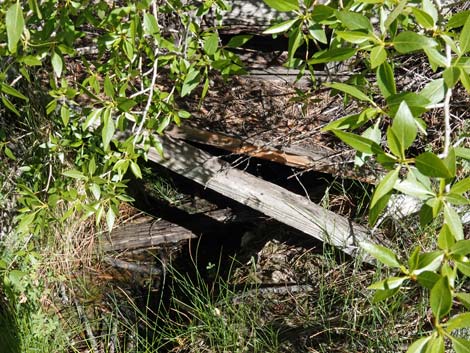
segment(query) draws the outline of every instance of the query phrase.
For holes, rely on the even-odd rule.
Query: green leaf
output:
[[[461,222],[461,218],[460,217],[453,207],[445,203],[444,208],[444,219],[445,223],[448,226],[451,233],[455,238],[458,241],[464,239],[463,227]]]
[[[131,169],[132,172],[137,179],[142,179],[142,175],[141,170],[139,166],[135,161],[131,161],[130,165]]]
[[[347,84],[341,83],[328,83],[324,85],[333,89],[341,91],[350,95],[362,101],[366,101],[372,103],[374,102],[364,93],[357,88],[353,86]]]
[[[470,149],[468,148],[458,147],[454,148],[454,149],[456,156],[467,160],[470,160]]]
[[[231,48],[237,48],[242,46],[250,40],[253,36],[254,35],[250,35],[242,34],[243,35],[239,35],[232,37],[226,45],[226,47]]]
[[[441,54],[436,48],[424,48],[424,51],[426,54],[433,70],[434,71],[436,71],[438,67],[446,67],[447,65],[447,61],[446,57]]]
[[[434,252],[420,253],[417,268],[413,273],[417,275],[424,272],[431,271],[437,271],[441,265],[444,258],[444,253],[441,251],[432,251]]]
[[[447,156],[442,160],[450,174],[451,174],[451,178],[454,178],[456,175],[456,156],[454,148],[451,146],[449,149]]]
[[[467,293],[462,292],[458,293],[455,293],[455,295],[468,310],[470,307],[470,293]]]
[[[129,112],[137,103],[136,101],[123,97],[117,97],[116,100],[118,104],[117,107],[120,111],[125,112]]]
[[[439,233],[438,240],[438,245],[440,249],[445,250],[450,249],[455,243],[455,239],[450,230],[447,224],[443,224]]]
[[[470,10],[465,10],[467,11],[461,11],[453,15],[449,20],[446,25],[446,29],[451,29],[460,27],[464,26],[470,14]]]
[[[433,312],[436,317],[440,319],[449,313],[451,309],[452,305],[452,296],[447,277],[442,277],[434,286],[431,290],[430,297],[430,305]]]
[[[387,52],[382,44],[377,46],[373,47],[370,53],[370,57],[371,67],[373,69],[381,65],[386,61],[387,57]]]
[[[411,344],[406,352],[407,353],[422,353],[426,352],[423,350],[425,349],[427,344],[432,337],[433,336],[428,336],[419,339]]]
[[[11,149],[6,146],[4,148],[4,152],[6,156],[10,159],[14,161],[15,159],[16,161],[16,158],[12,151],[11,150]]]
[[[300,27],[296,27],[291,31],[289,35],[288,48],[288,60],[292,60],[297,50],[301,44],[302,42],[302,32],[300,29]]]
[[[1,94],[1,99],[3,104],[11,111],[18,116],[20,116],[20,114],[18,110],[17,110],[15,106],[6,96],[2,95]]]
[[[405,150],[412,145],[417,135],[417,127],[413,116],[405,100],[400,105],[398,110],[394,117],[393,122],[391,129],[398,141],[402,149]]]
[[[362,249],[382,263],[390,267],[400,268],[400,264],[395,253],[391,250],[383,246],[366,242],[361,242],[360,245]]]
[[[299,20],[297,19],[291,19],[272,26],[263,32],[265,34],[273,34],[282,33],[287,31]]]
[[[434,196],[433,192],[423,185],[423,184],[416,180],[405,180],[395,185],[395,189],[399,191],[404,194],[416,197],[420,199],[428,199],[430,196]]]
[[[392,95],[386,98],[390,111],[390,115],[394,116],[398,110],[401,103],[405,101],[407,104],[414,117],[418,116],[425,112],[426,112],[427,108],[426,108],[429,104],[429,100],[422,96],[413,92],[404,92]]]
[[[426,353],[445,353],[444,348],[445,350],[444,342],[444,338],[440,335],[436,336],[432,336],[432,337],[428,342],[426,346]]]
[[[403,11],[405,8],[407,4],[408,0],[401,0],[398,4],[388,16],[385,21],[384,24],[384,26],[387,30],[391,25]]]
[[[28,98],[20,92],[11,86],[7,84],[2,82],[1,84],[0,82],[1,91],[6,94],[28,101]]]
[[[398,292],[399,291],[399,287],[397,287],[397,288],[389,290],[377,290],[374,295],[373,299],[373,303],[376,303],[384,300],[392,296]]]
[[[363,153],[373,154],[376,153],[383,152],[379,145],[375,142],[367,138],[351,133],[339,130],[333,130],[333,133],[344,142],[356,150]]]
[[[452,174],[447,168],[443,161],[437,156],[431,152],[425,152],[416,157],[415,161],[417,169],[423,174],[431,177],[444,178],[452,178]]]
[[[419,34],[415,32],[409,31],[405,31],[398,34],[393,42],[395,49],[400,53],[404,54],[424,49],[425,48],[433,47],[437,46],[437,42],[433,39]]]
[[[341,11],[336,11],[336,15],[339,20],[344,26],[350,30],[361,30],[372,31],[372,27],[371,22],[369,18],[359,13],[345,10]]]
[[[433,0],[422,0],[422,5],[423,11],[429,15],[432,19],[434,23],[437,23],[439,14],[438,15],[438,11]]]
[[[356,48],[335,48],[316,52],[308,62],[310,64],[318,64],[332,62],[339,62],[348,59],[353,56],[356,52]]]
[[[183,97],[187,95],[193,91],[198,85],[200,81],[200,73],[197,69],[191,68],[184,81],[183,84],[181,91],[181,97]]]
[[[467,259],[463,258],[465,259],[460,261],[456,260],[455,263],[456,267],[457,266],[458,271],[459,271],[464,275],[468,277],[470,277],[470,264]]]
[[[366,41],[375,40],[374,36],[368,33],[365,33],[361,31],[338,31],[337,30],[336,35],[342,39],[351,43],[359,44],[364,42]]]
[[[93,183],[88,187],[97,201],[100,200],[101,194],[101,190],[99,186],[97,184]]]
[[[373,290],[391,290],[397,288],[398,288],[402,285],[405,280],[410,279],[407,277],[392,277],[385,279],[385,280],[374,283],[368,287],[368,289]]]
[[[446,68],[442,74],[447,87],[449,88],[453,88],[458,81],[460,77],[460,71],[459,67],[453,66],[451,66]]]
[[[468,177],[466,178],[461,180],[456,183],[451,187],[450,191],[451,193],[462,194],[468,192],[470,189],[470,177]]]
[[[217,32],[214,32],[207,36],[204,41],[204,51],[205,51],[207,55],[214,55],[216,52],[218,47],[219,41],[219,37]]]
[[[460,34],[460,46],[461,54],[464,54],[470,50],[470,17],[468,17],[464,25]]]
[[[109,145],[111,140],[114,135],[115,131],[115,125],[112,117],[111,114],[110,108],[106,108],[102,116],[103,121],[101,122],[103,123],[102,134],[103,148],[106,152],[109,148]]]
[[[63,60],[61,55],[56,52],[53,52],[51,58],[51,62],[55,75],[60,78],[62,74],[63,66]]]
[[[433,18],[429,14],[422,10],[415,7],[412,7],[412,11],[419,25],[426,29],[431,29],[433,28],[435,23],[434,22]]]
[[[328,39],[326,35],[325,30],[322,25],[317,23],[314,23],[309,25],[308,30],[310,35],[316,40],[321,43],[327,44],[328,43]]]
[[[109,98],[114,99],[114,86],[110,79],[108,73],[105,77],[104,82],[104,92]]]
[[[7,11],[5,17],[5,23],[7,32],[8,42],[8,48],[11,53],[15,53],[17,50],[17,45],[20,39],[25,26],[21,2],[18,0],[15,4],[10,6]]]
[[[453,316],[445,325],[448,331],[449,332],[453,331],[452,330],[470,327],[470,313],[466,312],[468,313],[464,313]]]
[[[62,174],[65,176],[75,179],[80,180],[84,180],[88,178],[81,172],[75,169],[70,169],[72,170],[64,171]]]
[[[281,12],[285,12],[290,11],[299,10],[299,5],[297,0],[263,0],[266,4],[272,8]]]
[[[369,225],[372,225],[371,226],[375,224],[382,211],[387,207],[387,205],[392,193],[390,192],[379,200],[373,207],[370,207],[369,212]]]
[[[396,87],[394,75],[393,70],[390,64],[385,61],[378,67],[376,73],[377,79],[377,83],[382,94],[386,98],[392,95],[396,95]]]
[[[358,114],[349,115],[333,121],[328,124],[327,126],[322,129],[323,132],[330,131],[335,129],[348,130],[353,130],[361,126],[371,119],[377,116],[378,112],[377,109],[371,108],[367,108],[362,112]]]
[[[470,341],[463,339],[451,336],[450,336],[452,343],[452,345],[456,353],[470,353]]]
[[[426,84],[419,94],[421,96],[427,99],[430,103],[431,104],[437,104],[443,101],[443,100],[445,96],[445,89],[444,80],[445,79],[441,78],[439,79],[433,80]]]
[[[145,12],[143,16],[143,28],[145,33],[149,35],[153,35],[157,33],[159,33],[159,28],[158,23],[155,17],[151,14],[147,12]]]
[[[370,205],[370,207],[374,207],[376,204],[378,200],[379,200],[386,195],[391,191],[392,191],[398,179],[399,173],[399,168],[389,172],[380,182],[377,186],[373,194],[372,199]]]
[[[422,286],[428,289],[432,289],[437,282],[441,277],[436,273],[432,271],[424,271],[417,276],[417,282]]]
[[[111,232],[113,228],[115,221],[115,214],[112,208],[110,207],[109,206],[106,216],[106,221],[109,233],[110,232]]]

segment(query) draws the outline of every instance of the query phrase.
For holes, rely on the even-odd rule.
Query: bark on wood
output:
[[[281,222],[299,230],[320,240],[333,245],[350,255],[357,256],[359,249],[359,241],[373,241],[367,228],[353,223],[347,219],[321,207],[301,196],[288,191],[279,186],[259,179],[245,172],[232,168],[229,164],[182,141],[175,141],[169,138],[163,137],[162,140],[164,151],[163,157],[153,149],[149,150],[148,159],[213,190],[263,213]]]

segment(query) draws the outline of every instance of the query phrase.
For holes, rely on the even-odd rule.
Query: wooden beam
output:
[[[183,125],[179,127],[174,126],[164,132],[173,138],[195,142],[212,146],[237,154],[243,154],[300,169],[313,170],[319,172],[326,173],[345,178],[357,180],[371,184],[375,184],[377,179],[375,175],[367,170],[360,172],[349,166],[345,166],[337,156],[337,152],[323,148],[311,149],[306,150],[295,146],[283,146],[282,150],[270,147],[265,147],[261,141],[254,141],[251,139],[247,141],[221,133],[199,129],[187,125]]]
[[[219,193],[261,212],[270,217],[312,236],[317,239],[335,246],[350,255],[357,256],[359,251],[359,241],[373,241],[368,229],[330,211],[323,208],[301,196],[288,191],[277,185],[260,179],[243,171],[232,168],[230,164],[180,140],[176,141],[166,137],[162,137],[163,151],[163,157],[153,148],[149,150],[148,159]],[[370,258],[363,257],[367,262],[371,262]]]

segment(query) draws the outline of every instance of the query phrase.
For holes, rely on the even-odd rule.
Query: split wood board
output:
[[[330,244],[353,256],[361,255],[363,261],[372,262],[372,260],[360,252],[359,243],[363,241],[374,241],[368,229],[311,202],[306,198],[288,191],[277,185],[260,179],[243,171],[232,168],[230,164],[182,141],[175,141],[166,137],[162,137],[164,155],[160,155],[154,148],[149,150],[148,159],[221,194],[263,213],[268,216],[303,232],[317,239]]]

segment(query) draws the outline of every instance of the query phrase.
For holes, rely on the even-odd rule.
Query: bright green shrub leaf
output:
[[[388,127],[386,135],[387,139],[387,143],[388,147],[393,155],[397,157],[402,159],[405,158],[404,154],[404,150],[400,144],[400,141],[391,128],[392,127]]]
[[[428,342],[426,346],[426,353],[445,353],[444,348],[445,350],[444,343],[444,338],[440,335],[436,336],[432,336],[430,340]]]
[[[109,233],[110,232],[111,232],[113,228],[115,221],[116,216],[112,208],[110,206],[107,211],[106,217],[106,221]]]
[[[371,67],[373,69],[377,67],[385,62],[387,58],[387,52],[384,47],[385,46],[379,45],[374,47],[373,47],[370,53],[370,57]]]
[[[468,277],[470,277],[470,264],[468,261],[468,260],[464,262],[465,261],[457,261],[456,259],[455,263],[457,267],[458,270],[464,275]]]
[[[100,200],[101,194],[101,190],[99,186],[97,184],[93,183],[88,187],[97,201]]]
[[[405,180],[395,185],[395,189],[399,191],[404,194],[416,197],[420,199],[427,199],[432,196],[434,196],[434,193],[422,184],[419,182],[415,180]]]
[[[80,180],[84,180],[88,178],[82,173],[82,172],[75,169],[70,169],[72,170],[64,171],[62,174],[65,176],[75,179]]]
[[[326,85],[326,86],[336,90],[338,90],[350,95],[362,101],[367,101],[371,103],[373,103],[373,101],[364,93],[357,88],[353,86],[347,84],[341,83],[329,83],[324,85]]]
[[[6,96],[2,95],[1,94],[1,99],[3,104],[12,112],[18,116],[20,116],[20,113],[15,106]]]
[[[159,28],[158,23],[155,17],[151,14],[147,12],[145,12],[143,16],[143,28],[145,33],[149,35],[153,35],[157,33],[159,33]]]
[[[444,80],[445,79],[441,78],[439,79],[433,80],[425,85],[425,87],[420,91],[419,95],[427,99],[430,103],[431,104],[437,104],[443,101],[443,100],[445,96],[445,89]]]
[[[11,86],[7,84],[2,82],[1,84],[0,82],[0,87],[2,92],[11,96],[22,99],[26,101],[30,100],[24,95],[16,89]]]
[[[55,75],[60,78],[62,74],[63,66],[63,60],[61,55],[56,52],[53,52],[51,58],[51,62]]]
[[[272,26],[263,32],[265,34],[273,34],[282,33],[287,31],[299,20],[297,19],[291,19],[293,20],[288,20],[278,24]]]
[[[122,97],[117,97],[116,100],[118,104],[117,107],[120,111],[125,112],[129,112],[137,103],[136,101]]]
[[[419,258],[419,256],[421,249],[420,245],[416,246],[411,254],[408,259],[408,263],[409,271],[412,272],[416,269],[418,268]]]
[[[428,289],[432,289],[437,282],[441,277],[436,273],[432,271],[425,271],[418,274],[417,278],[417,282],[422,286]]]
[[[231,48],[238,48],[242,46],[250,40],[253,36],[254,35],[250,35],[242,34],[243,35],[239,35],[232,37],[226,45],[226,47]]]
[[[18,0],[15,4],[10,6],[7,11],[5,17],[5,23],[7,32],[8,42],[8,48],[11,53],[15,53],[17,50],[17,45],[20,39],[25,26],[25,23],[22,8],[22,3]]]
[[[425,152],[416,157],[415,163],[416,167],[422,174],[432,177],[443,178],[452,178],[452,174],[447,168],[443,161],[436,155],[431,152]]]
[[[290,11],[299,10],[299,5],[297,0],[263,0],[266,4],[272,8],[281,12],[286,12]]]
[[[428,271],[436,271],[441,265],[443,258],[444,260],[444,255],[442,251],[432,251],[434,252],[424,253],[420,253],[417,268],[414,272],[414,274],[418,275],[419,274]]]
[[[135,161],[131,161],[130,166],[132,172],[137,179],[142,179],[142,174],[141,170],[139,166]]]
[[[445,69],[443,73],[443,77],[447,87],[449,88],[453,88],[458,81],[460,77],[460,70],[458,67],[454,66],[450,66]]]
[[[470,204],[470,200],[467,198],[461,195],[453,193],[449,193],[445,195],[445,200],[449,203],[453,205],[466,205]]]
[[[395,49],[400,53],[404,54],[424,49],[425,48],[433,47],[437,46],[437,42],[433,39],[417,33],[409,31],[405,31],[398,34],[393,42]]]
[[[382,263],[390,267],[400,268],[400,264],[395,253],[391,250],[383,246],[366,242],[361,242],[360,245],[362,249]]]
[[[463,68],[460,71],[460,80],[462,84],[467,92],[468,93],[470,93],[470,76],[465,72]]]
[[[105,151],[109,149],[109,145],[111,140],[114,135],[115,131],[115,125],[109,108],[106,108],[102,116],[102,124],[103,122],[102,134],[103,148]]]
[[[219,41],[219,37],[217,32],[213,32],[205,38],[204,43],[204,51],[205,51],[207,55],[214,55],[216,52],[218,47]]]
[[[336,15],[339,20],[347,29],[352,30],[361,30],[372,31],[372,27],[370,19],[363,15],[355,12],[344,10],[342,11],[336,11]]]
[[[461,292],[459,293],[455,293],[455,295],[460,301],[467,309],[470,309],[470,293],[467,293]]]
[[[442,160],[445,165],[451,176],[451,178],[454,178],[456,175],[456,156],[454,148],[451,146],[449,149],[447,156]]]
[[[385,279],[385,280],[374,283],[368,287],[368,289],[373,290],[391,290],[397,288],[398,288],[402,285],[405,280],[410,279],[407,277],[392,277]]]
[[[387,299],[395,294],[399,291],[399,287],[397,287],[397,288],[389,290],[377,290],[374,295],[373,300],[374,303],[376,303],[384,300]]]
[[[402,149],[405,150],[413,143],[417,135],[417,127],[413,116],[405,100],[400,105],[398,110],[394,117],[392,126],[391,128],[399,142]]]
[[[337,62],[346,60],[353,56],[356,52],[356,48],[335,48],[316,52],[308,62],[310,64],[319,64],[331,62]]]
[[[325,30],[322,25],[321,25],[317,23],[311,23],[313,24],[309,24],[308,30],[310,35],[316,40],[321,43],[327,44],[328,43],[328,39]]]
[[[442,277],[434,286],[431,290],[430,297],[430,305],[433,312],[436,317],[440,319],[449,313],[451,309],[452,305],[452,296],[447,277]]]
[[[456,147],[454,150],[457,158],[458,157],[463,158],[463,159],[470,160],[470,148]]]
[[[7,147],[9,146],[4,146],[4,152],[6,156],[7,157],[12,160],[16,160],[16,158],[14,154],[13,153],[10,148]]]
[[[460,240],[456,242],[450,249],[451,254],[466,256],[466,255],[470,254],[470,240]]]
[[[335,9],[329,6],[324,5],[320,4],[316,4],[311,12],[311,19],[316,23],[324,24],[329,23],[334,23],[336,22],[336,18],[334,17],[335,11]]]
[[[379,112],[374,108],[367,108],[362,112],[358,114],[349,115],[333,121],[328,124],[327,126],[322,129],[323,132],[337,129],[346,130],[353,130],[361,126],[371,119],[375,117]]]
[[[439,52],[436,48],[424,48],[424,52],[425,52],[428,58],[430,64],[433,71],[436,71],[438,67],[446,67],[447,65],[447,61],[446,57]]]
[[[427,343],[431,340],[432,336],[428,336],[419,339],[411,344],[406,352],[407,353],[424,353]]]
[[[470,17],[468,17],[463,27],[459,37],[460,41],[460,49],[462,54],[464,54],[470,50]]]
[[[464,26],[470,14],[470,10],[465,10],[467,11],[461,11],[453,15],[449,20],[446,25],[446,28],[449,29],[458,28]]]
[[[433,0],[422,0],[422,5],[423,11],[431,17],[434,23],[437,23],[438,19],[439,16],[438,11]]]
[[[193,91],[198,85],[200,81],[201,76],[199,71],[193,68],[191,68],[188,73],[183,83],[183,85],[181,91],[181,97],[183,97],[187,95]]]
[[[376,222],[382,212],[387,206],[392,193],[390,191],[390,193],[381,198],[373,207],[370,207],[368,216],[369,218],[369,225],[373,226]]]
[[[374,207],[378,201],[379,200],[386,195],[392,191],[398,179],[399,173],[399,168],[389,172],[380,182],[375,189],[371,200],[370,207]]]
[[[438,240],[438,245],[440,249],[445,250],[450,249],[454,246],[455,242],[455,239],[450,230],[447,224],[443,224],[439,233]]]
[[[297,50],[300,46],[302,42],[302,32],[299,27],[295,27],[290,33],[289,35],[288,48],[288,60],[292,60]]]
[[[434,27],[434,22],[433,18],[429,14],[422,10],[415,7],[412,7],[412,11],[414,16],[415,16],[417,23],[426,29],[430,29]]]
[[[385,61],[377,68],[376,75],[377,79],[377,83],[382,94],[386,98],[392,95],[396,95],[396,87],[394,75],[393,70],[390,64]]]
[[[384,22],[384,26],[387,30],[391,25],[397,18],[400,14],[402,14],[407,4],[408,0],[401,0],[398,4],[388,16]]]
[[[414,117],[418,116],[427,111],[427,107],[430,103],[428,99],[420,95],[413,92],[403,92],[396,94],[392,95],[386,98],[390,111],[390,115],[394,116],[398,110],[402,102],[405,101],[407,104]]]
[[[337,31],[336,34],[337,36],[346,41],[352,43],[359,44],[367,41],[374,40],[374,36],[368,33],[366,33],[359,31]]]
[[[467,192],[470,191],[470,177],[468,177],[459,181],[453,185],[452,186],[450,190],[451,193],[462,194]]]
[[[452,346],[456,353],[470,353],[470,341],[464,339],[451,336],[450,337],[452,342]]]
[[[457,241],[464,239],[463,227],[461,222],[461,218],[460,217],[453,207],[445,203],[444,208],[444,219],[445,223],[449,228],[450,231]]]
[[[333,133],[344,142],[356,150],[363,153],[372,154],[379,152],[377,151],[382,151],[379,145],[375,142],[367,138],[351,133],[340,130],[333,130]]]

